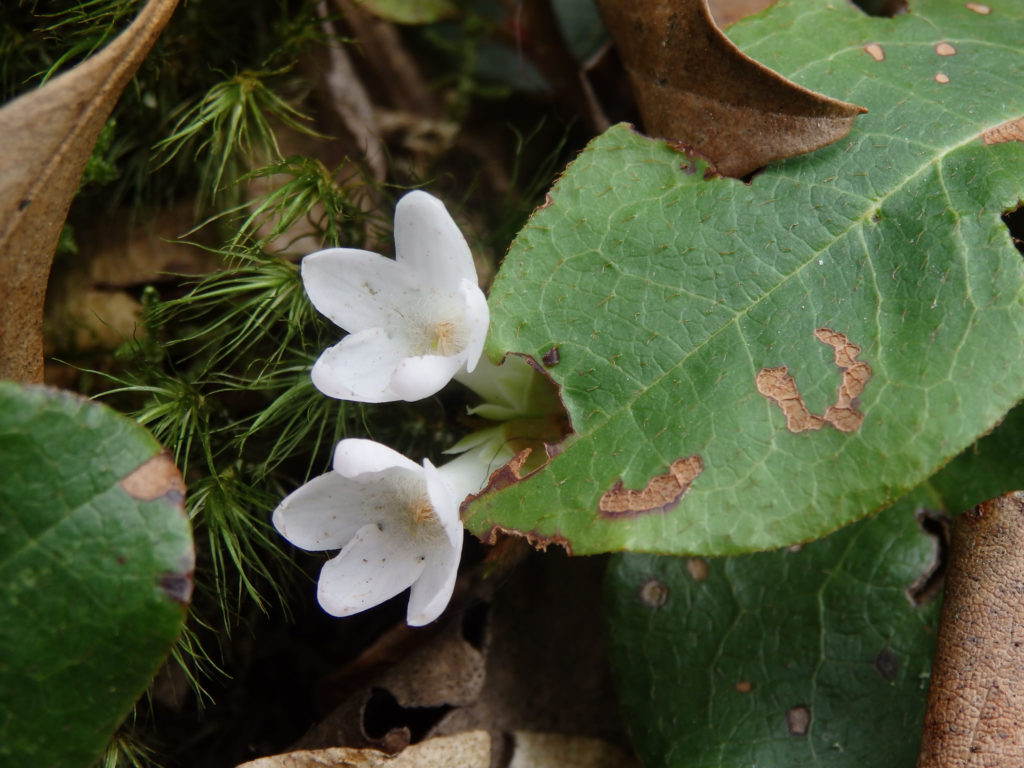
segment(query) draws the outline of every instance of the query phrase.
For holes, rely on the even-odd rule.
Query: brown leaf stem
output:
[[[1020,768],[1024,763],[1024,492],[1014,492],[985,503],[964,514],[954,522],[940,627],[934,658],[918,768]]]

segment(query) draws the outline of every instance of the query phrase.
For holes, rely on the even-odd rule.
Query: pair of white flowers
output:
[[[305,289],[315,308],[349,333],[341,342],[323,352],[312,369],[313,384],[325,395],[360,402],[416,401],[436,393],[454,377],[472,372],[480,361],[489,321],[487,302],[478,285],[470,248],[439,199],[416,190],[401,198],[395,210],[395,260],[359,249],[330,249],[305,256],[300,267]],[[342,549],[321,568],[317,598],[327,613],[345,617],[383,602],[412,586],[406,619],[413,627],[429,623],[442,613],[452,595],[464,536],[458,507],[468,494],[478,491],[487,477],[486,468],[467,454],[437,469],[426,459],[419,465],[391,449],[369,440],[345,439],[335,449],[333,471],[315,479],[288,495],[273,513],[273,525],[294,545],[311,551]]]

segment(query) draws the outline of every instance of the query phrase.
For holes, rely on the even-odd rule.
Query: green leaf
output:
[[[458,5],[451,0],[356,0],[359,5],[378,17],[401,24],[417,25],[430,23],[457,16],[459,11]]]
[[[565,543],[576,553],[623,550],[727,555],[814,539],[889,503],[920,483],[996,423],[1024,394],[1024,277],[1021,259],[1000,216],[1024,195],[1024,143],[986,143],[987,131],[1024,115],[1024,95],[1011,76],[1023,68],[1024,4],[992,3],[988,15],[951,2],[914,2],[911,13],[891,19],[869,18],[844,2],[784,0],[732,32],[741,48],[802,85],[868,108],[848,137],[822,150],[769,167],[749,182],[706,176],[704,164],[618,125],[596,139],[567,170],[513,244],[491,292],[492,327],[487,350],[493,360],[511,349],[539,360],[555,346],[561,360],[548,370],[558,385],[575,432],[545,470],[472,503],[466,525],[484,537],[498,526]],[[811,415],[837,403],[863,415],[863,423],[793,433],[779,404],[758,392],[758,374],[785,365]],[[872,371],[859,397],[840,403],[842,372],[818,328],[843,333]],[[670,473],[689,458],[701,470],[688,489]],[[617,511],[601,511],[609,491],[620,502]],[[647,498],[626,497],[656,481]]]
[[[928,480],[928,485],[941,497],[943,506],[950,514],[958,514],[986,501],[996,498],[1012,491],[1024,489],[1024,467],[1021,460],[1024,455],[1024,405],[1018,405],[1009,412],[1001,424],[991,433],[980,439]]]
[[[6,766],[90,766],[151,679],[182,627],[190,592],[194,556],[188,520],[183,513],[184,485],[170,460],[144,428],[102,406],[59,391],[0,382],[0,461],[6,476],[0,488],[0,714],[0,763]]]
[[[918,493],[881,514],[800,549],[702,561],[644,555],[620,555],[612,559],[606,592],[610,650],[625,715],[645,768],[733,768],[737,766],[827,766],[831,768],[913,768],[923,720],[931,654],[938,617],[938,600],[918,608],[908,597],[907,589],[930,568],[937,546],[919,529],[913,512],[930,498]]]

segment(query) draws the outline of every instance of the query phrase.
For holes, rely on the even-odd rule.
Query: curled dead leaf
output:
[[[456,735],[436,737],[408,747],[395,756],[374,750],[338,747],[316,750],[306,750],[265,757],[242,764],[238,768],[488,768],[493,765],[492,740],[487,731],[467,731]],[[508,768],[638,768],[638,762],[618,748],[600,739],[547,733],[515,732],[512,737],[514,747]]]
[[[838,140],[850,131],[854,118],[866,109],[829,98],[797,85],[743,54],[714,24],[705,0],[683,0],[671,4],[655,0],[637,0],[627,3],[616,0],[599,0],[598,5],[630,77],[646,133],[689,148],[710,159],[720,174],[739,178],[773,161],[809,152]]]
[[[434,738],[408,747],[396,756],[370,749],[356,749],[343,747],[313,750],[305,750],[265,757],[242,764],[237,768],[384,768],[448,768],[455,766],[462,768],[490,768],[491,738],[486,731],[473,731],[451,736]]]
[[[4,288],[0,308],[0,377],[29,382],[41,382],[43,374],[42,331],[43,305],[49,271],[59,235],[86,162],[98,136],[121,93],[149,51],[177,5],[177,0],[149,0],[135,21],[99,53],[41,87],[18,98],[0,108],[0,134],[5,140],[0,155],[0,284]]]

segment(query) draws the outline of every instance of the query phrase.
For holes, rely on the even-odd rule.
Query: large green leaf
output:
[[[823,150],[769,167],[747,184],[730,178],[706,178],[703,164],[619,125],[595,140],[568,169],[514,242],[492,290],[489,353],[495,360],[510,349],[540,359],[555,346],[561,361],[550,367],[576,432],[544,471],[474,502],[466,524],[482,535],[498,526],[565,541],[576,553],[627,549],[660,552],[724,554],[768,548],[818,537],[898,498],[991,427],[1024,393],[1024,269],[1001,217],[1024,194],[1024,143],[996,140],[990,130],[1023,116],[1024,5],[1015,1],[980,5],[957,2],[912,2],[910,13],[891,19],[869,18],[841,0],[783,0],[767,12],[732,29],[736,42],[750,54],[801,84],[868,108],[848,137]],[[758,392],[758,372],[786,365],[809,411],[819,416],[840,399],[841,372],[821,328],[843,333],[872,371],[860,396],[838,404],[863,414],[863,423],[793,433],[778,404]],[[684,495],[669,470],[703,468]],[[601,512],[602,497],[621,482],[618,511]],[[624,498],[660,476],[650,499]]]
[[[831,768],[911,768],[915,764],[925,706],[927,681],[938,616],[938,600],[918,608],[908,597],[907,589],[930,568],[936,549],[933,540],[919,529],[913,512],[929,499],[919,494],[876,516],[800,549],[694,562],[682,558],[632,554],[613,557],[607,588],[610,651],[625,713],[637,750],[647,768],[706,768],[827,766]]]
[[[102,406],[59,391],[0,383],[0,459],[5,479],[0,485],[0,765],[71,767],[90,765],[151,679],[181,628],[190,594],[194,558],[189,523],[183,511],[183,484],[169,457],[143,428]]]
[[[1012,491],[1024,489],[1024,405],[1018,405],[1009,412],[1001,424],[991,433],[980,439],[929,479],[928,485],[941,497],[943,507],[953,516],[986,501],[996,498]]]

